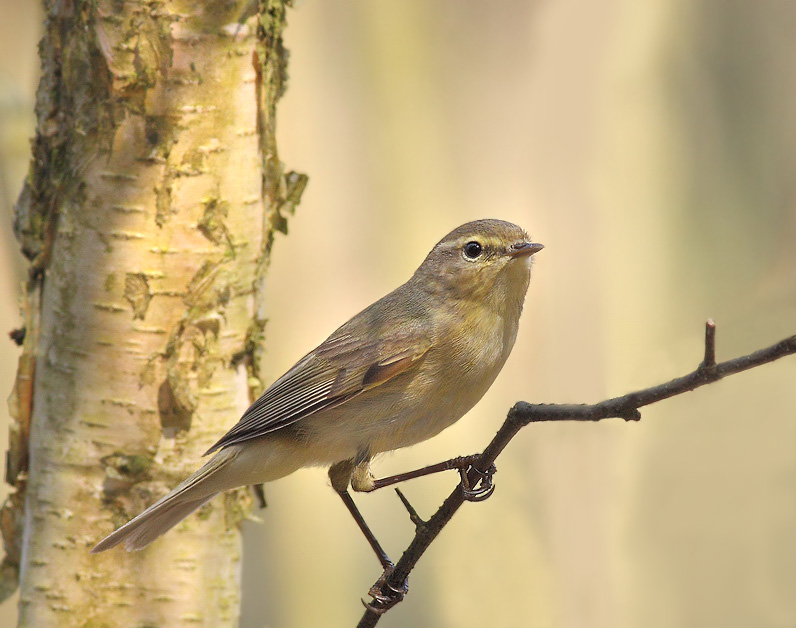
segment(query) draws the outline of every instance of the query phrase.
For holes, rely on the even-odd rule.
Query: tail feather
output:
[[[168,494],[102,540],[90,552],[97,553],[110,549],[123,542],[128,551],[140,550],[173,527],[179,522],[211,499],[226,487],[219,486],[219,482],[208,481],[233,458],[226,451],[222,451]]]
[[[165,504],[153,510],[148,510],[118,529],[98,543],[90,552],[97,553],[110,549],[123,542],[126,550],[133,551],[142,549],[174,526],[213,497],[215,495],[211,495],[202,499]]]

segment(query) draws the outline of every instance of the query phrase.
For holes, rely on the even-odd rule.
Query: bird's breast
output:
[[[381,391],[394,397],[391,414],[376,419],[370,448],[372,452],[387,451],[418,443],[434,436],[457,421],[479,401],[494,381],[505,363],[516,338],[517,320],[508,319],[488,308],[473,308],[459,314],[459,319],[447,320],[447,327],[438,324],[438,337],[415,373],[407,373],[405,382],[397,381],[386,384],[392,390]]]
[[[341,405],[308,417],[301,422],[316,463],[329,463],[354,457],[364,450],[376,454],[415,444],[431,438],[458,420],[478,402],[494,381],[506,361],[516,338],[518,316],[508,318],[487,307],[473,307],[449,313],[435,324],[435,338],[432,346],[412,368],[388,381],[361,394]]]

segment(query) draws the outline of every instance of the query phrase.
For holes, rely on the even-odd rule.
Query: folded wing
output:
[[[262,436],[292,424],[322,410],[337,406],[407,371],[417,364],[432,345],[429,335],[417,327],[391,334],[389,338],[382,337],[375,341],[362,341],[367,334],[348,334],[342,328],[276,381],[247,410],[236,425],[205,453],[208,454],[227,446]]]

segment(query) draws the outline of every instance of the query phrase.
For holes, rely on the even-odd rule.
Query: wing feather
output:
[[[292,424],[319,411],[337,406],[364,392],[384,383],[411,368],[428,350],[432,344],[428,334],[415,327],[374,342],[362,342],[364,336],[346,333],[342,329],[301,360],[284,375],[274,382],[247,410],[236,425],[205,453],[211,453],[224,447],[264,435]]]

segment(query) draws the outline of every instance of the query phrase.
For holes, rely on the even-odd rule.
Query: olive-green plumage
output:
[[[464,415],[486,392],[502,368],[514,344],[530,276],[531,256],[540,250],[520,227],[500,220],[481,220],[465,224],[445,236],[431,251],[409,281],[353,317],[279,379],[246,411],[240,421],[208,451],[216,456],[166,496],[100,542],[92,551],[103,551],[123,542],[128,550],[142,549],[216,494],[229,489],[279,479],[304,466],[331,466],[330,475],[334,489],[372,490],[369,462],[375,455],[430,439]]]

